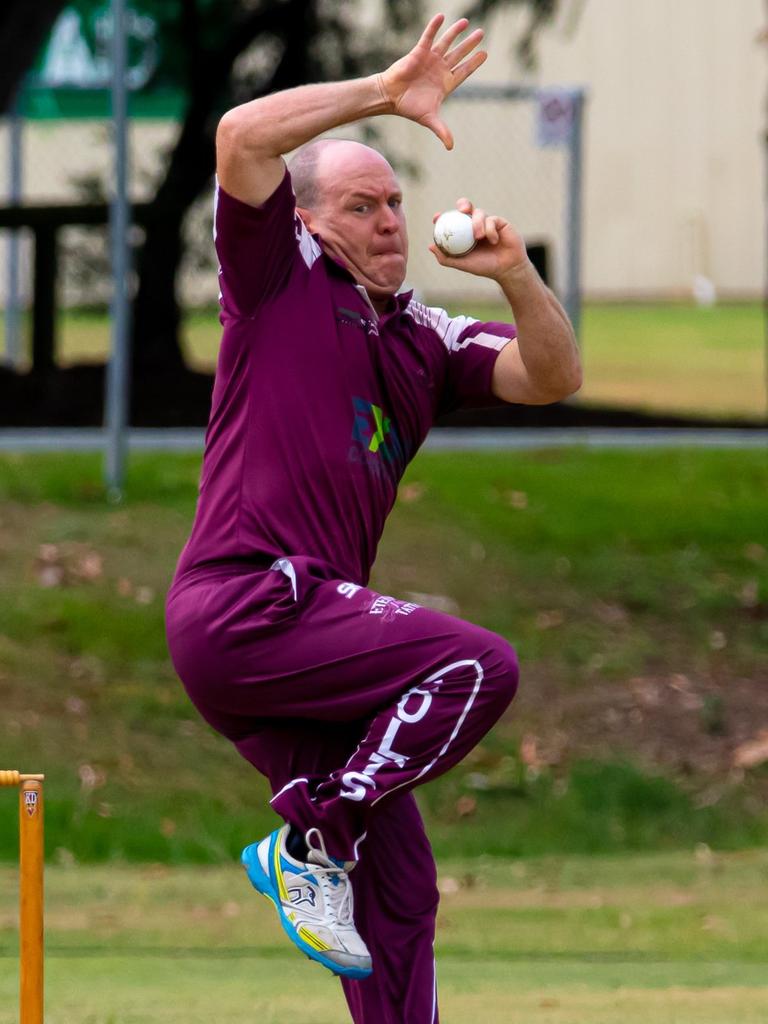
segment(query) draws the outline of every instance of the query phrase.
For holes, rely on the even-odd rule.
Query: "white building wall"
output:
[[[584,82],[589,92],[586,128],[584,283],[588,293],[612,296],[690,294],[693,274],[709,275],[723,295],[758,295],[764,277],[764,139],[768,117],[767,48],[757,38],[766,21],[763,0],[585,0],[573,35],[563,32],[569,6],[566,0],[566,18],[541,36],[539,71],[533,76],[535,83]],[[489,39],[492,56],[482,74],[494,78],[504,73],[504,56],[496,47],[496,36],[513,32],[521,19],[506,17],[490,27]]]
[[[756,39],[765,22],[762,0],[565,0],[563,18],[540,36],[540,69],[523,79],[512,52],[524,15],[508,12],[490,22],[487,39],[490,57],[476,81],[584,85],[588,91],[585,138],[583,285],[592,297],[674,297],[690,295],[695,274],[709,276],[722,296],[758,296],[764,277],[763,207],[764,137],[767,117],[766,46]],[[511,120],[472,113],[470,104],[458,104],[451,122],[458,140],[455,154],[447,154],[429,134],[413,125],[381,122],[396,148],[427,170],[420,183],[408,183],[407,196],[414,255],[410,276],[426,293],[491,295],[494,289],[434,266],[425,251],[432,212],[464,193],[537,233],[531,208],[559,204],[560,173],[540,182],[538,169],[548,157],[525,157],[533,133],[515,138]],[[29,202],[74,200],[73,176],[109,166],[106,127],[90,124],[34,125],[26,135],[25,198]],[[138,122],[133,129],[134,197],[146,198],[149,181],[176,127]],[[0,197],[7,191],[7,129],[0,130]],[[215,273],[209,290],[199,278],[186,286],[187,295],[215,299]],[[0,234],[0,298],[5,288],[5,247]],[[568,31],[573,13],[580,8],[575,30]]]

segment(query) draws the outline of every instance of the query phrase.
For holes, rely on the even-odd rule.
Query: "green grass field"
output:
[[[766,417],[768,410],[766,359],[762,308],[756,304],[730,305],[702,308],[684,305],[647,305],[630,306],[614,305],[586,305],[583,321],[584,387],[580,393],[582,400],[603,404],[615,404],[655,410],[675,410],[704,415],[746,415]]]
[[[765,515],[768,462],[763,452],[542,450],[534,452],[421,454],[409,470],[381,549],[373,583],[384,592],[440,606],[502,633],[517,645],[523,666],[522,688],[511,712],[461,767],[422,790],[423,807],[438,855],[573,853],[693,846],[698,841],[733,848],[766,840],[766,766],[734,773],[733,753],[768,724],[768,528]],[[168,662],[163,629],[163,596],[192,518],[199,460],[192,456],[137,456],[132,460],[127,500],[121,508],[104,505],[97,457],[0,457],[0,749],[7,766],[49,773],[48,849],[52,859],[226,862],[251,835],[271,827],[265,789],[229,746],[199,722]],[[0,858],[13,859],[15,840],[0,828]]]
[[[380,551],[374,582],[381,590],[449,608],[508,636],[520,648],[524,686],[510,713],[461,766],[420,791],[420,801],[439,861],[442,897],[437,946],[443,1024],[483,1020],[512,1024],[759,1024],[767,1022],[768,764],[735,772],[733,753],[768,725],[768,526],[765,515],[768,459],[759,451],[594,451],[574,449],[484,454],[421,454],[409,469]],[[272,827],[265,786],[196,716],[170,669],[163,636],[162,598],[193,513],[199,458],[191,456],[135,456],[123,506],[105,504],[98,458],[6,455],[0,459],[0,753],[4,766],[47,771],[47,1024],[205,1024],[231,1022],[339,1024],[348,1019],[337,983],[291,950],[266,903],[250,890],[236,862],[239,848]],[[16,1021],[16,794],[0,790],[0,1024]]]
[[[436,950],[443,1024],[485,1019],[505,1024],[698,1024],[764,1024],[767,1018],[766,939],[768,856],[764,851],[724,855],[703,848],[674,854],[616,857],[552,858],[499,862],[491,858],[442,862],[440,872],[442,895]],[[348,1018],[338,984],[324,971],[293,952],[266,903],[252,892],[238,868],[167,868],[55,867],[48,871],[47,1024],[199,1024],[258,1021],[262,1024],[339,1024]],[[0,1024],[16,1021],[15,872],[5,867],[0,872]]]
[[[582,345],[586,379],[579,398],[590,403],[625,405],[649,410],[694,413],[707,416],[765,417],[768,412],[763,313],[758,302],[701,308],[684,304],[586,304],[583,314]],[[103,359],[108,341],[108,325],[104,314],[70,312],[60,318],[62,362]],[[209,370],[215,363],[221,331],[215,311],[188,313],[184,324],[185,347],[192,366]],[[450,309],[454,313],[467,313],[483,319],[506,319],[507,314],[500,305]]]

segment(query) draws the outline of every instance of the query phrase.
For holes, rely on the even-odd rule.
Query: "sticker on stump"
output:
[[[24,803],[27,814],[31,817],[35,815],[38,809],[38,792],[34,790],[24,790]]]

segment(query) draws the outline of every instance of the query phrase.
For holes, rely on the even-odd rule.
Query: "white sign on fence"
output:
[[[539,91],[536,112],[537,141],[540,147],[557,146],[566,144],[571,140],[576,114],[576,98],[570,90],[561,88],[548,88]]]

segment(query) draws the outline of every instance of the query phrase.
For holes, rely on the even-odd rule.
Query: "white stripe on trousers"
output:
[[[479,661],[468,659],[449,664],[415,686],[404,695],[403,701],[414,691],[431,683],[437,684],[432,689],[437,690],[445,675],[455,669],[468,666],[475,667],[477,676],[473,690],[450,736],[435,758],[419,772],[413,780],[408,780],[383,793],[370,803],[373,807],[380,799],[391,794],[406,785],[411,785],[428,772],[446,752],[451,744],[458,734],[474,701],[484,677],[483,669]]]

